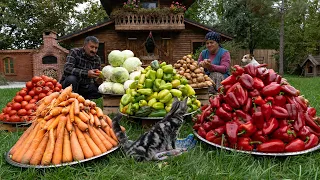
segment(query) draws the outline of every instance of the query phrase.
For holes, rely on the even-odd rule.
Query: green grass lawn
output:
[[[5,160],[4,155],[14,144],[22,133],[10,133],[1,131],[0,134],[1,143],[0,144],[0,179],[82,179],[86,178],[95,179],[219,179],[311,179],[316,179],[320,178],[320,156],[319,151],[303,155],[287,157],[277,157],[257,156],[239,153],[218,149],[204,143],[198,142],[196,148],[180,156],[161,162],[136,162],[131,159],[124,156],[120,149],[106,156],[93,161],[71,166],[39,170],[40,169],[23,169],[9,165]],[[320,96],[319,92],[320,86],[320,78],[305,78],[289,76],[287,78],[291,85],[300,90],[302,94],[306,97],[315,108],[320,112]],[[122,124],[126,127],[128,135],[133,139],[137,138],[144,130],[136,123],[123,121]],[[11,89],[9,90],[0,90],[0,106],[1,110],[5,106],[6,102],[10,101],[15,94],[20,89]],[[183,126],[179,137],[183,137],[192,132],[192,122],[186,122]],[[103,100],[99,99],[96,103],[101,106]]]

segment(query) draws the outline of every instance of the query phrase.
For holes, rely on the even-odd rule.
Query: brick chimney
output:
[[[48,47],[52,47],[53,45],[57,45],[57,33],[53,31],[47,30],[49,31],[45,31],[43,34],[43,43],[45,48]]]

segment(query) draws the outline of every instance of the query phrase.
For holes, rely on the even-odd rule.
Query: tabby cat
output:
[[[187,98],[180,102],[176,97],[170,111],[164,118],[153,126],[149,131],[145,133],[141,136],[135,141],[128,140],[128,139],[125,133],[121,131],[119,122],[122,116],[119,112],[113,119],[113,129],[116,135],[119,140],[120,145],[123,149],[127,156],[132,156],[135,160],[139,161],[148,160],[146,161],[152,160],[157,153],[170,150],[175,149],[175,143],[179,129],[184,121],[184,115],[187,111]]]

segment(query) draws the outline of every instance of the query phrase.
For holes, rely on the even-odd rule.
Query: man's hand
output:
[[[88,73],[88,77],[91,78],[98,78],[99,77],[99,73],[96,72],[100,70],[96,69],[92,69],[94,70],[89,70]]]

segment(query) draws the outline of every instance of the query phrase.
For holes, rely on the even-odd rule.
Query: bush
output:
[[[3,74],[0,73],[0,85],[8,85],[8,83]]]

